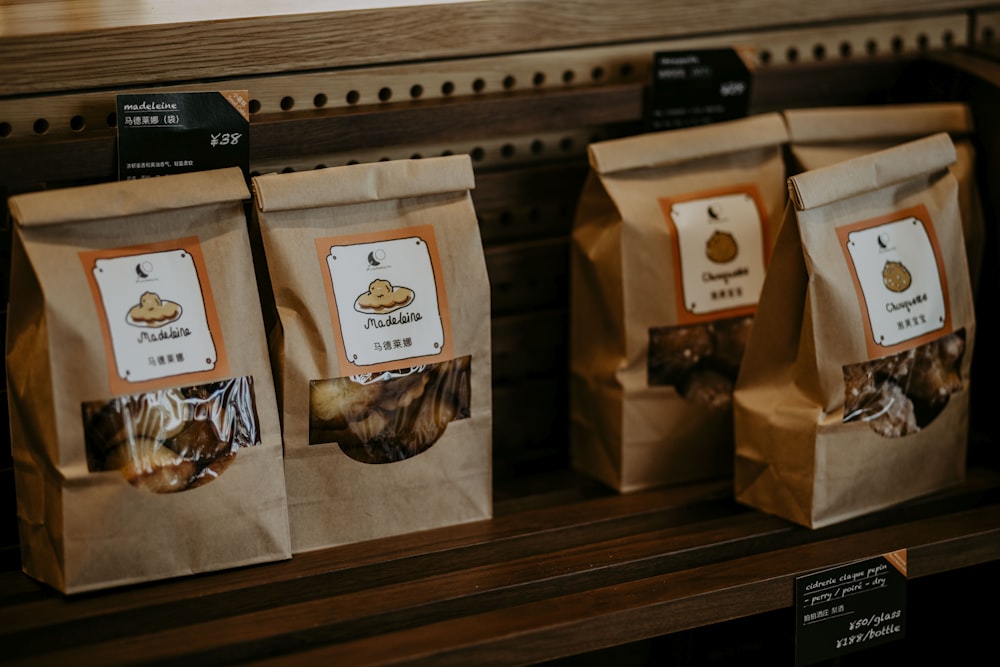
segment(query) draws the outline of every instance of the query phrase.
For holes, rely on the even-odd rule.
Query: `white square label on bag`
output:
[[[950,319],[945,278],[939,249],[925,209],[914,213],[906,212],[837,229],[850,269],[854,277],[867,334],[869,351],[872,357],[882,356],[897,346],[914,344],[927,335],[938,335],[950,331]]]
[[[199,378],[224,377],[228,370],[224,355],[220,355],[221,332],[196,239],[185,239],[150,247],[81,253],[100,311],[100,316],[112,362],[112,388],[115,393],[150,388],[147,383],[190,374],[200,374]]]
[[[446,359],[450,348],[449,320],[432,226],[396,230],[390,234],[316,240],[325,268],[333,323],[340,347],[339,354],[346,371],[367,372],[386,370]]]
[[[660,199],[661,204],[674,236],[675,272],[678,284],[679,322],[687,323],[752,312],[757,303],[764,278],[767,259],[767,240],[766,219],[754,186],[743,186],[735,189],[701,194],[678,199]]]

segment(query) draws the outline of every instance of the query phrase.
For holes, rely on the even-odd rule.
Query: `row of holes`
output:
[[[603,67],[597,66],[590,71],[590,78],[594,83],[606,80],[607,74]],[[457,92],[454,82],[446,81],[441,85],[440,92],[443,97],[451,97]],[[473,94],[486,92],[487,84],[483,78],[477,78],[470,83]],[[382,87],[377,94],[377,99],[381,102],[387,102],[394,98],[394,91],[388,87]],[[352,106],[361,103],[361,93],[352,89],[345,97],[345,102]],[[627,63],[620,66],[618,72],[621,79],[629,79],[634,73],[634,66]],[[409,98],[415,100],[424,96],[425,90],[421,84],[414,84],[409,91]],[[501,84],[504,91],[513,90],[517,85],[517,79],[512,75],[506,75]],[[546,83],[547,77],[543,72],[537,72],[532,76],[531,83],[533,87],[541,87]],[[287,96],[282,98],[279,105],[282,110],[289,111],[296,105],[294,97]],[[321,93],[313,97],[313,106],[317,108],[326,107],[329,97]],[[565,70],[560,77],[563,84],[572,84],[576,79],[576,73],[572,70]],[[250,114],[258,113],[261,106],[259,100],[250,100]]]
[[[83,132],[87,126],[87,121],[82,115],[76,115],[69,120],[69,127],[74,132]],[[41,118],[34,121],[32,129],[36,135],[44,135],[50,130],[49,120]],[[813,61],[825,61],[828,55],[827,47],[823,44],[816,44],[812,50]],[[393,99],[397,92],[388,87],[383,87],[375,94],[379,102],[387,102]],[[853,45],[845,40],[837,47],[837,54],[845,59],[853,56]],[[897,36],[890,41],[890,51],[896,55],[902,54],[905,47],[904,39]],[[790,63],[800,62],[802,56],[795,46],[787,48],[784,54],[786,61]],[[600,82],[608,76],[604,67],[596,66],[590,71],[591,81]],[[351,90],[345,96],[345,102],[351,106],[361,103],[362,95],[358,90]],[[325,93],[317,93],[311,101],[314,108],[326,107],[330,100]],[[879,45],[875,39],[869,39],[865,44],[865,54],[870,57],[878,55]],[[762,49],[759,54],[761,65],[767,65],[775,62],[775,56],[771,50]],[[446,97],[456,94],[456,86],[452,81],[446,81],[441,85],[440,94]],[[425,90],[421,84],[413,84],[408,92],[410,99],[418,99],[424,96]],[[293,96],[284,96],[278,106],[284,111],[290,111],[297,105]],[[487,83],[483,78],[476,78],[471,84],[472,93],[482,93],[487,89]],[[923,52],[930,47],[930,39],[925,33],[916,37],[917,48]],[[623,64],[617,72],[622,79],[629,79],[636,69],[630,64]],[[509,75],[502,82],[502,88],[508,92],[518,86],[515,76]],[[532,86],[539,87],[545,84],[547,77],[543,72],[536,72],[531,79]],[[560,75],[563,84],[571,84],[577,79],[574,70],[566,70]],[[13,133],[13,126],[7,122],[0,122],[0,139],[8,137]],[[987,26],[982,32],[983,43],[991,44],[995,37],[993,29]],[[941,42],[948,48],[954,44],[954,34],[950,31],[944,31]],[[115,128],[117,123],[116,113],[109,113],[104,120],[108,128]],[[251,115],[261,111],[261,101],[252,99],[249,105]]]
[[[577,147],[577,142],[571,137],[564,137],[557,142],[556,147],[559,152],[566,154],[572,154]],[[550,149],[542,139],[535,139],[530,144],[528,148],[531,155],[537,157]],[[500,145],[499,152],[500,157],[506,160],[514,158],[517,154],[517,148],[511,143]],[[481,147],[474,147],[468,152],[473,162],[483,162],[487,157],[487,150]],[[292,173],[300,169],[294,167],[284,167],[279,173]],[[414,153],[408,156],[412,159],[422,159],[426,156],[422,153]],[[310,169],[324,169],[330,166],[337,166],[320,163]],[[450,149],[440,152],[440,156],[449,156],[455,154]],[[352,159],[347,161],[343,165],[354,165],[360,162]],[[387,162],[393,159],[385,156],[378,159],[379,162]],[[591,143],[599,141],[601,137],[591,137]],[[259,176],[262,172],[253,171],[250,176]]]
[[[75,132],[81,132],[87,128],[86,119],[79,114],[70,118],[70,129]],[[50,125],[48,119],[40,118],[33,122],[33,132],[38,135],[44,135],[49,131]],[[388,87],[382,87],[377,94],[378,102],[387,102],[393,99],[394,91]],[[345,102],[351,106],[360,104],[362,95],[356,90],[351,90],[345,96]],[[454,82],[446,81],[441,86],[441,95],[447,97],[452,96],[457,92]],[[285,96],[280,101],[279,106],[284,111],[291,111],[296,105],[295,97]],[[477,78],[471,82],[472,93],[483,93],[487,86],[485,79]],[[414,100],[423,97],[425,90],[421,84],[414,84],[409,91],[409,97]],[[313,97],[313,107],[322,108],[329,103],[327,94],[320,93]],[[590,75],[594,82],[605,80],[606,70],[599,66],[592,69]],[[0,138],[9,137],[14,130],[9,122],[0,122]],[[634,69],[631,64],[623,64],[619,69],[619,74],[624,80],[632,76]],[[514,89],[517,84],[516,78],[509,74],[502,82],[503,89],[507,91]],[[571,70],[565,70],[561,75],[561,79],[564,84],[572,84],[576,79],[576,74]],[[546,83],[545,73],[537,72],[532,76],[532,86],[539,87]],[[249,110],[252,115],[261,111],[261,102],[252,98],[249,103]],[[109,113],[104,120],[108,128],[117,127],[116,113]]]
[[[816,44],[811,51],[814,61],[820,62],[827,59],[827,47],[823,44]],[[893,55],[900,55],[904,52],[905,42],[902,37],[896,36],[890,42],[890,50]],[[854,46],[848,41],[844,41],[839,44],[837,52],[841,58],[849,58],[853,56]],[[879,54],[879,45],[875,39],[867,39],[864,47],[865,55],[873,57]],[[916,39],[916,46],[919,51],[924,52],[930,48],[930,37],[925,34],[919,34]],[[788,47],[785,52],[785,59],[791,63],[799,62],[801,56],[797,47]],[[942,33],[942,42],[945,48],[951,48],[954,44],[954,34],[949,30]],[[773,54],[767,50],[762,50],[760,54],[761,63],[766,65],[773,61]],[[992,30],[986,29],[983,37],[989,36],[987,41],[992,41]]]

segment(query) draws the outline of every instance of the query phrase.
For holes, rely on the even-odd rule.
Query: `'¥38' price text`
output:
[[[900,619],[902,614],[901,609],[890,612],[883,612],[851,621],[847,629],[853,633],[836,640],[836,648],[840,649],[865,643],[875,639],[899,633],[902,629],[900,624],[893,621]]]
[[[218,134],[210,134],[210,146],[214,148],[218,146],[237,146],[243,135],[242,133],[222,133]]]

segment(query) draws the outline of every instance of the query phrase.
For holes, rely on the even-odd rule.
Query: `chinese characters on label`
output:
[[[249,173],[249,117],[246,91],[219,92],[130,94],[117,96],[119,171],[119,180],[125,180],[237,166]]]

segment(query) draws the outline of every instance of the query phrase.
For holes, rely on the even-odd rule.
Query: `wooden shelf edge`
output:
[[[735,504],[725,479],[622,495],[614,494],[582,478],[567,476],[560,488],[535,487],[536,505],[513,498],[490,520],[301,554],[289,561],[67,598],[12,572],[0,574],[0,642],[13,646],[11,658],[105,665],[188,659],[204,664],[452,664],[528,663],[614,646],[786,608],[792,605],[795,576],[904,548],[908,549],[910,578],[920,578],[1000,560],[1000,471],[975,468],[961,486],[826,529],[809,530]]]
[[[925,576],[1000,559],[1000,506],[995,505],[807,545],[774,554],[762,554],[529,604],[461,618],[250,663],[255,665],[362,664],[422,664],[449,665],[526,663],[558,658],[788,607],[793,605],[794,579],[799,575],[907,547],[912,576]]]

